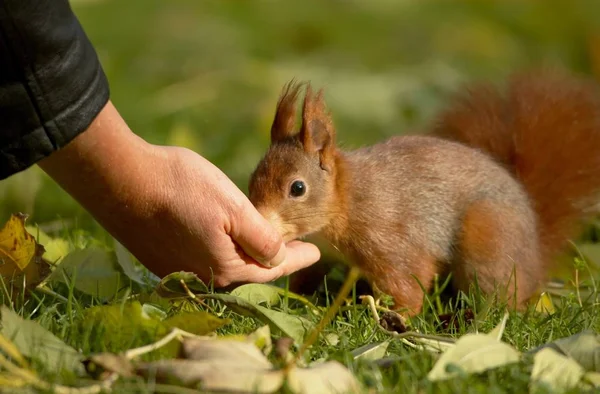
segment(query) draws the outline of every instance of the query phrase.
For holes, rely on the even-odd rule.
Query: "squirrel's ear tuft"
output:
[[[299,135],[299,138],[303,145],[305,151],[309,153],[318,153],[320,158],[321,167],[329,171],[333,168],[335,147],[335,132],[330,114],[328,112],[323,97],[323,89],[319,90],[314,98],[310,84],[308,84],[304,101],[302,119],[302,124]]]
[[[280,141],[293,136],[298,133],[295,126],[296,122],[296,103],[300,89],[304,83],[298,82],[294,79],[293,79],[284,85],[277,104],[275,117],[271,129],[271,142]]]

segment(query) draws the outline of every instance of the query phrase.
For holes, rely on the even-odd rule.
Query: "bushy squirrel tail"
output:
[[[442,112],[432,130],[432,135],[460,142],[488,153],[512,172],[516,178],[522,182],[530,197],[538,216],[539,241],[546,265],[550,268],[553,258],[566,247],[569,239],[578,236],[585,219],[600,202],[600,89],[594,81],[555,70],[542,70],[516,74],[510,77],[505,91],[501,91],[490,84],[475,85],[462,90],[451,101],[451,106]]]

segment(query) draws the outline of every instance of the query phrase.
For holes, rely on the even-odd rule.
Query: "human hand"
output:
[[[148,250],[149,243],[144,241],[138,253],[152,270],[163,275],[172,272],[174,267],[161,263],[170,259],[179,263],[181,269],[195,272],[204,280],[208,280],[214,275],[214,286],[221,287],[237,282],[268,282],[308,266],[317,261],[320,256],[319,251],[314,245],[297,241],[284,244],[281,235],[260,215],[247,198],[228,177],[210,162],[191,150],[177,147],[157,147],[166,153],[158,165],[152,167],[167,171],[159,171],[158,182],[165,184],[158,209],[146,230],[158,235],[152,249]],[[166,242],[170,233],[176,240],[171,243]],[[133,238],[129,243],[134,249],[137,242]]]
[[[216,288],[239,282],[267,282],[292,273],[317,261],[321,255],[315,245],[297,241],[283,244],[281,237],[257,211],[243,193],[216,167],[199,155],[185,148],[156,146],[149,144],[131,132],[110,101],[89,128],[65,147],[39,163],[41,167],[94,216],[98,222],[154,273],[161,276],[180,270],[196,272],[206,283],[212,279]]]

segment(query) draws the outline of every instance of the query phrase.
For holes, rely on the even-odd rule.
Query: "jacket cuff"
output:
[[[4,179],[31,166],[66,145],[78,135],[86,130],[109,100],[109,85],[94,48],[80,25],[67,0],[5,0],[0,3],[0,179]]]

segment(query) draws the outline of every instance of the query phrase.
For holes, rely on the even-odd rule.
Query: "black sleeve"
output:
[[[0,179],[4,179],[17,172],[24,170],[68,143],[88,127],[109,99],[109,86],[94,48],[80,25],[67,0],[0,0]]]

